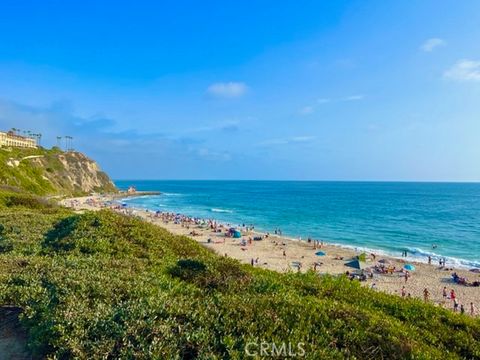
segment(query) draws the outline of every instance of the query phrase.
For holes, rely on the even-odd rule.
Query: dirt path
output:
[[[0,310],[0,360],[16,360],[33,359],[27,348],[26,334],[24,329],[21,326],[19,322],[18,317],[21,311],[17,308],[7,307],[2,307]]]

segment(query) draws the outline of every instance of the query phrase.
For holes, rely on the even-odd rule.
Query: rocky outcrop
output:
[[[117,192],[116,187],[106,173],[102,171],[97,163],[80,152],[63,152],[56,148],[49,150],[40,148],[10,151],[0,150],[0,185],[8,185],[40,195],[75,195],[88,194],[93,192],[108,193]]]
[[[45,170],[44,177],[53,184],[55,188],[62,189],[62,192],[72,194],[98,192],[116,192],[115,186],[107,174],[101,170],[97,163],[80,152],[67,152],[56,155],[56,159],[42,157],[31,159],[30,162],[36,166],[42,166]]]

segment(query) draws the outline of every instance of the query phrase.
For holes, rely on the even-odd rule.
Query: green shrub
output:
[[[8,305],[22,308],[21,322],[28,330],[30,346],[34,355],[51,358],[229,359],[246,358],[245,347],[249,342],[304,343],[306,359],[376,358],[395,359],[480,359],[480,324],[478,320],[450,312],[416,300],[407,300],[366,289],[344,277],[319,276],[313,272],[281,274],[244,265],[232,259],[218,256],[187,237],[173,235],[165,230],[139,220],[105,211],[76,214],[61,208],[42,208],[20,201],[20,205],[0,208],[0,244],[8,244],[9,251],[0,253],[0,305]]]

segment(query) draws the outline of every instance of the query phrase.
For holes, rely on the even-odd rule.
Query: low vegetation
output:
[[[83,358],[234,359],[247,357],[245,349],[247,343],[252,354],[260,350],[260,342],[275,343],[277,351],[284,342],[297,352],[299,342],[308,359],[374,358],[395,359],[480,359],[480,322],[467,316],[453,313],[413,299],[407,300],[366,289],[344,278],[320,277],[313,273],[300,274],[292,273],[282,274],[251,267],[214,254],[188,238],[174,235],[156,226],[131,218],[105,211],[76,214],[29,195],[3,190],[0,194],[0,304],[23,309],[19,319],[27,331],[30,350],[36,356],[55,358]]]

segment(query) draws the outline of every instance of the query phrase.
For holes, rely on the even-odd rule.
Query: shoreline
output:
[[[156,217],[154,212],[144,209],[128,207],[111,210],[133,216],[138,216],[146,221],[164,228],[175,234],[188,236],[204,246],[213,250],[220,255],[234,258],[244,263],[278,272],[315,270],[319,274],[341,275],[348,271],[353,274],[356,270],[344,265],[348,260],[364,252],[364,248],[344,246],[340,244],[325,243],[316,247],[305,240],[272,234],[260,241],[247,241],[226,237],[222,233],[214,232],[194,222],[184,221],[176,224],[172,217]],[[447,263],[447,268],[440,268],[437,263],[428,264],[411,257],[399,258],[369,248],[365,263],[367,267],[381,266],[380,259],[391,269],[395,266],[395,271],[387,274],[372,271],[372,276],[361,282],[362,285],[384,292],[400,296],[405,286],[404,295],[424,299],[424,288],[429,292],[428,301],[453,310],[453,301],[448,296],[453,289],[459,304],[463,305],[466,313],[470,313],[470,304],[474,302],[475,314],[479,314],[480,300],[480,287],[467,286],[453,282],[451,275],[454,271],[461,277],[465,277],[471,282],[480,280],[480,274]],[[97,210],[111,207],[106,204],[120,199],[109,195],[97,195],[62,200],[60,204],[79,210]],[[407,263],[415,265],[416,269],[405,282],[404,271],[398,271]],[[242,230],[242,239],[266,234],[256,231],[247,233]],[[315,256],[318,251],[326,252],[326,256]],[[442,295],[444,286],[448,293],[447,298]],[[221,230],[225,230],[227,224],[222,224]],[[137,192],[136,196],[145,196]],[[302,268],[298,270],[298,262]],[[191,218],[184,216],[185,220]]]
[[[403,249],[407,251],[407,257],[402,257],[395,254],[392,250],[373,248],[365,246],[356,245],[351,245],[335,242],[335,240],[320,238],[317,237],[316,239],[326,244],[361,253],[374,253],[383,257],[393,258],[400,261],[425,264],[434,266],[439,263],[440,259],[445,260],[449,266],[457,269],[468,270],[475,268],[480,270],[480,260],[474,260],[441,255],[434,252],[434,248],[429,251],[414,247],[407,247]],[[306,241],[308,237],[305,238],[301,235],[286,235],[282,234],[281,237],[291,241]],[[153,210],[146,207],[136,207],[127,202],[129,208],[143,211],[152,212]],[[255,230],[259,234],[264,234],[271,231],[260,226]],[[147,196],[140,192],[137,196],[133,195],[125,198],[126,202],[131,198],[141,198]],[[240,225],[231,223],[227,221],[223,221],[223,225],[230,224],[235,227],[241,227]],[[428,257],[431,256],[431,264],[428,264]],[[178,212],[175,210],[166,210],[166,212]],[[181,214],[186,216],[195,217],[185,214]],[[214,219],[213,213],[210,219]],[[230,210],[228,211],[219,211],[222,212],[231,212]]]

